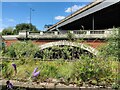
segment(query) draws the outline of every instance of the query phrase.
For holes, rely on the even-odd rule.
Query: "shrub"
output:
[[[101,83],[103,79],[103,78],[108,80],[105,81],[111,82],[108,84],[112,83],[113,80],[116,75],[112,73],[112,70],[110,62],[108,61],[102,60],[104,59],[94,58],[92,59],[88,57],[87,57],[83,59],[75,62],[73,68],[73,73],[72,71],[73,78],[72,76],[73,80],[77,79],[77,81],[88,82],[92,80],[95,80],[96,81],[96,85]]]
[[[13,68],[10,62],[3,62],[2,65],[2,77],[4,78],[8,78],[9,80],[12,76],[13,74]]]
[[[24,41],[22,42],[13,43],[11,46],[9,46],[4,54],[5,56],[12,57],[12,58],[15,57],[19,58],[28,57],[34,57],[35,53],[40,49],[30,41],[25,41],[27,42]]]
[[[120,50],[119,45],[120,43],[119,42],[120,38],[119,33],[116,32],[120,32],[120,29],[119,28],[115,29],[117,28],[113,28],[113,31],[109,39],[108,37],[107,40],[106,38],[107,44],[100,48],[101,54],[103,56],[106,58],[111,56],[112,57],[116,57],[118,59],[119,52]]]

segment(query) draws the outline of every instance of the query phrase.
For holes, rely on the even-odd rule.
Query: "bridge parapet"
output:
[[[19,32],[19,35],[10,35],[2,36],[4,40],[17,40],[18,38],[21,39],[26,39],[26,35],[28,35],[27,38],[32,39],[43,39],[41,40],[48,39],[52,39],[52,40],[56,39],[63,40],[67,40],[68,38],[68,34],[63,32],[62,33],[56,32],[58,31],[48,33],[48,32],[45,33],[41,31],[42,32],[31,32],[33,33],[27,32]],[[83,38],[84,40],[84,38],[88,39],[92,38],[93,39],[105,39],[110,37],[113,33],[117,32],[118,34],[118,29],[113,29],[115,30],[111,29],[106,29],[108,30],[76,30],[72,31],[72,33],[74,36],[74,38]]]
[[[74,31],[71,30],[69,31],[72,31],[72,35],[73,34],[74,34],[74,38],[101,38],[99,39],[109,38],[113,31],[113,29],[108,29],[106,30],[72,30]],[[67,31],[62,30],[61,33],[57,31],[47,32],[43,32],[41,31],[36,33],[36,32],[31,33],[27,32],[22,33],[24,32],[20,33],[22,32],[19,33],[19,38],[26,38],[26,35],[28,35],[28,38],[36,38],[40,39],[44,38],[42,39],[46,38],[50,38],[48,39],[53,38],[53,39],[56,38],[66,38],[67,39],[68,34],[65,32],[69,32]],[[25,34],[26,33],[28,34]]]

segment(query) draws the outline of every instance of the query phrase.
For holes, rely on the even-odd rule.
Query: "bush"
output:
[[[7,78],[10,79],[12,77],[13,73],[13,67],[12,67],[10,62],[3,62],[2,65],[2,76],[3,78]]]
[[[111,83],[113,82],[115,77],[116,77],[116,74],[113,73],[112,68],[110,62],[103,59],[95,58],[91,59],[88,57],[87,57],[83,59],[75,62],[73,68],[72,77],[74,81],[77,79],[77,81],[88,82],[95,80],[96,81],[96,85],[100,84],[101,82],[102,84],[103,78],[105,82],[110,85],[110,83]]]
[[[119,52],[120,50],[119,45],[120,43],[119,42],[120,38],[119,33],[116,32],[120,32],[120,29],[119,28],[115,29],[117,28],[113,28],[113,31],[110,37],[111,38],[108,38],[106,39],[107,43],[107,45],[104,45],[104,46],[100,48],[101,54],[101,55],[105,57],[105,58],[110,57],[110,56],[118,59]]]
[[[3,55],[14,58],[18,58],[29,57],[34,57],[35,53],[40,49],[30,41],[25,41],[27,42],[24,41],[22,42],[13,43],[11,46],[7,47],[5,54],[4,52]]]

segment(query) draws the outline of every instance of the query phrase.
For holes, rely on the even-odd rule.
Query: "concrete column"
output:
[[[92,28],[94,31],[94,15],[93,13],[92,22]]]

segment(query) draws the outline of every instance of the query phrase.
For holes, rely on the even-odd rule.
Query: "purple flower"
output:
[[[38,67],[34,69],[33,74],[37,72],[36,71],[38,70]]]
[[[9,80],[5,83],[7,84],[7,89],[13,89],[13,85]]]
[[[15,71],[16,69],[16,64],[12,63],[12,65],[14,69]]]
[[[33,77],[37,77],[40,73],[40,71],[36,72],[33,74]]]
[[[32,75],[32,77],[37,77],[40,73],[40,71],[37,72],[38,68],[39,67],[36,67],[33,72]]]
[[[15,74],[15,76],[17,72],[17,68],[16,64],[12,63],[13,69],[14,67]]]

